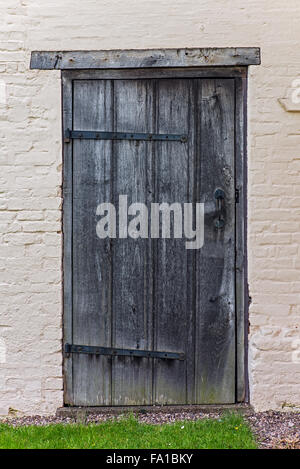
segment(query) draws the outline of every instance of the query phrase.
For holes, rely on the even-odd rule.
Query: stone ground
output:
[[[244,417],[249,423],[259,442],[260,448],[265,449],[270,449],[274,448],[281,449],[300,449],[300,412],[279,412],[269,411],[271,412],[249,413]],[[84,412],[78,414],[76,419],[69,417],[47,416],[25,416],[21,417],[12,415],[6,418],[1,419],[1,423],[8,423],[14,426],[38,425],[40,426],[60,423],[67,424],[76,422],[87,423],[98,423],[112,419],[119,419],[123,416],[110,413],[95,414],[86,416]],[[210,413],[195,411],[193,412],[184,411],[175,413],[157,412],[140,412],[138,416],[139,422],[155,424],[171,423],[177,420],[194,420],[206,418],[212,418],[216,419],[221,417],[221,413],[217,412]]]

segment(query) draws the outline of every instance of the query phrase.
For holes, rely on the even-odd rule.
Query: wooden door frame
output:
[[[235,82],[235,181],[239,199],[235,212],[236,232],[235,280],[236,284],[236,402],[249,402],[248,371],[248,306],[249,302],[247,276],[247,104],[247,74],[249,65],[257,65],[261,64],[260,47],[229,47],[225,48],[198,48],[130,50],[66,51],[33,51],[31,55],[30,68],[42,70],[62,70],[62,88],[63,130],[72,126],[73,79],[131,79],[154,78],[234,78]],[[63,312],[64,342],[72,343],[72,182],[72,143],[65,143],[63,139],[63,298]],[[72,402],[72,396],[67,394],[72,388],[72,367],[71,360],[64,360],[64,395],[65,405]]]
[[[239,201],[236,205],[235,218],[236,240],[235,276],[236,300],[236,402],[249,402],[248,373],[248,305],[247,258],[247,163],[246,155],[247,137],[247,67],[231,67],[200,68],[172,68],[162,69],[90,70],[62,71],[62,80],[63,136],[65,128],[73,128],[73,80],[84,79],[132,79],[155,78],[233,78],[235,82],[235,185]],[[63,297],[63,343],[72,343],[72,203],[72,143],[63,143]],[[72,359],[64,360],[64,401],[65,405],[71,404],[73,400],[69,393],[72,389]]]

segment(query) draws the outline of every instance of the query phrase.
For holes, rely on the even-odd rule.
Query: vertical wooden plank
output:
[[[247,380],[247,354],[246,352],[248,327],[247,323],[245,299],[247,298],[247,286],[246,235],[247,231],[246,226],[247,221],[246,210],[246,190],[247,186],[246,175],[246,118],[247,114],[246,109],[247,77],[235,78],[236,88],[236,143],[236,165],[235,169],[236,173],[236,187],[238,191],[238,202],[236,205],[236,314],[237,336],[236,341],[237,347],[236,351],[237,361],[237,380],[236,396],[237,402],[243,402],[247,398],[246,394],[247,388],[246,384]]]
[[[150,250],[151,244],[148,239],[133,239],[129,237],[114,240],[113,259],[113,347],[147,350],[152,348],[152,271]],[[125,141],[114,141],[114,200],[117,207],[119,195],[127,195],[128,205],[138,202],[147,203],[151,195],[151,167],[152,143],[143,141]],[[153,90],[151,82],[146,80],[116,80],[114,87],[114,130],[130,132],[153,132]],[[114,405],[152,404],[152,359],[132,357],[114,357],[112,380],[113,384],[112,395],[112,401]],[[128,216],[129,221],[134,217]]]
[[[64,287],[63,296],[64,301],[63,312],[63,328],[64,332],[63,343],[72,343],[73,338],[72,333],[73,328],[72,325],[72,143],[64,143],[63,146],[63,234],[63,283]],[[62,72],[62,102],[63,124],[63,135],[65,129],[72,128],[72,109],[73,105],[72,100],[72,80],[67,78]],[[74,404],[73,395],[72,358],[72,356],[64,356],[64,404]]]
[[[234,281],[235,259],[235,215],[234,138],[235,126],[234,121],[235,103],[234,80],[230,79],[201,79],[200,115],[199,120],[201,128],[201,158],[199,176],[200,185],[199,194],[201,201],[205,203],[205,234],[204,245],[199,252],[197,262],[197,288],[196,303],[197,307],[196,344],[196,403],[235,403],[235,285]],[[217,229],[214,222],[217,217],[214,192],[217,187],[225,191],[225,209],[222,214],[225,219],[225,229]]]
[[[187,260],[187,299],[186,312],[187,316],[186,357],[186,390],[187,394],[186,399],[186,404],[194,404],[196,399],[195,392],[195,340],[196,336],[195,332],[196,318],[196,262],[198,250],[186,250]],[[198,109],[198,89],[199,81],[194,79],[187,82],[189,93],[189,120],[188,124],[189,128],[189,136],[187,144],[188,158],[187,162],[188,166],[188,174],[187,201],[192,202],[194,209],[196,203],[201,201],[197,199],[197,172],[200,140],[200,136],[197,132],[197,122],[198,114],[196,110]]]
[[[190,322],[192,314],[191,296],[189,290],[189,270],[188,257],[184,238],[174,239],[171,231],[171,239],[156,239],[155,280],[154,292],[155,314],[154,349],[186,353],[186,361],[167,360],[159,359],[155,361],[154,393],[155,403],[164,404],[183,404],[187,402],[187,361],[192,360],[191,349],[187,347],[190,331]],[[190,165],[193,159],[193,136],[189,134],[189,144],[181,144],[177,142],[162,142],[157,145],[157,151],[155,171],[156,182],[155,193],[155,202],[177,203],[181,204],[191,201],[190,180]],[[169,80],[158,80],[157,101],[157,132],[162,133],[171,133],[188,134],[190,124],[190,94],[191,82],[187,80]]]
[[[96,234],[96,227],[99,217],[95,214],[98,204],[110,201],[112,178],[111,162],[112,158],[112,143],[108,141],[84,140],[76,140],[73,145],[74,149],[73,164],[73,317],[73,340],[74,344],[111,346],[111,255],[109,239],[99,239]],[[74,81],[74,130],[112,130],[112,84],[110,80],[84,81]],[[76,354],[73,357],[73,365],[74,401],[76,405],[111,405],[111,358],[107,356]]]

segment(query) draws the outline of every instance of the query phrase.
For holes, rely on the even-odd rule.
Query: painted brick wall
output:
[[[300,336],[299,332],[300,312],[300,113],[286,112],[278,101],[295,78],[300,77],[299,31],[300,5],[297,0],[253,0],[249,2],[238,0],[151,0],[85,0],[50,0],[0,0],[0,299],[0,415],[16,409],[28,413],[52,414],[63,402],[61,362],[61,158],[60,72],[29,71],[30,50],[190,47],[261,46],[263,65],[250,68],[249,105],[249,279],[252,302],[250,310],[250,379],[252,404],[258,409],[300,408]]]

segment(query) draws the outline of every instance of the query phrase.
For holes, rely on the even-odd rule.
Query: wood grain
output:
[[[201,80],[198,112],[200,114],[198,120],[201,130],[200,155],[198,178],[198,193],[201,200],[206,204],[205,219],[205,234],[204,245],[197,255],[196,278],[196,358],[195,376],[196,384],[196,403],[235,403],[235,205],[234,190],[235,186],[234,167],[234,80]],[[216,188],[222,188],[225,193],[225,203],[222,210],[222,216],[225,221],[224,229],[217,229],[215,223],[217,216],[216,210],[209,210],[210,204],[215,204],[214,193]]]
[[[182,133],[188,135],[188,143],[172,142],[73,140],[73,167],[68,158],[65,162],[67,188],[72,184],[72,217],[69,197],[66,203],[65,223],[72,221],[72,242],[70,226],[67,232],[68,265],[73,271],[72,282],[68,281],[65,300],[69,304],[72,290],[73,321],[66,320],[66,337],[75,344],[181,352],[186,354],[186,361],[125,357],[116,357],[73,354],[72,374],[69,366],[67,370],[68,403],[79,405],[124,405],[234,403],[236,396],[235,228],[235,149],[235,132],[242,131],[242,111],[238,114],[240,124],[236,124],[235,79],[210,78],[132,79],[79,79],[73,81],[73,129],[130,132]],[[151,202],[201,202],[205,203],[205,244],[200,250],[185,250],[185,239],[126,239],[100,240],[96,235],[96,206],[102,202],[112,202],[118,207],[119,195],[128,195],[128,203],[143,202],[150,208]],[[214,192],[217,187],[225,190],[225,202],[221,214],[225,221],[225,228],[219,231],[215,225],[217,211]],[[66,111],[64,125],[70,125],[70,112]],[[243,347],[242,332],[239,332],[239,347]],[[239,314],[239,328],[243,317],[241,308]],[[242,393],[242,384],[238,384],[239,397]],[[243,240],[243,234],[238,232],[238,239]],[[244,306],[238,297],[239,308]]]
[[[59,69],[63,70],[78,69],[103,69],[134,68],[184,67],[209,66],[241,66],[256,65],[260,64],[260,49],[257,47],[238,47],[234,48],[187,48],[181,49],[113,50],[85,51],[32,51],[31,56],[30,69]]]
[[[96,235],[96,209],[98,204],[110,200],[111,182],[112,143],[108,141],[76,140],[73,145],[73,343],[93,345],[111,346],[111,335],[112,319],[111,296],[112,281],[110,244],[108,240],[99,240]],[[111,358],[106,356],[84,355],[78,354],[73,356],[73,375],[74,401],[76,405],[111,405]],[[110,81],[74,81],[74,130],[79,129],[84,130],[111,129],[112,123],[112,85]]]
[[[188,319],[191,313],[188,293],[189,285],[187,256],[188,252],[185,248],[185,238],[180,239],[163,239],[155,240],[156,247],[155,262],[155,284],[154,288],[155,314],[154,345],[156,349],[163,349],[174,351],[186,352],[187,346]],[[179,145],[174,142],[170,142],[163,145],[157,145],[157,151],[155,161],[155,200],[160,203],[165,202],[170,204],[174,202],[182,203],[191,201],[189,173],[189,160],[193,152],[193,145]],[[179,131],[187,135],[189,131],[190,117],[190,95],[191,81],[177,79],[173,80],[159,80],[157,86],[157,132],[170,133]],[[157,360],[155,364],[154,389],[155,403],[164,404],[185,403],[187,399],[186,386],[186,363],[192,358],[188,353],[186,362]],[[191,142],[191,134],[187,139]]]
[[[124,239],[115,239],[113,243],[113,347],[130,348],[146,350],[152,348],[151,332],[152,320],[151,271],[151,258],[148,253],[151,246],[147,239],[134,239],[128,237]],[[151,188],[150,171],[152,143],[143,141],[123,141],[113,142],[114,151],[113,156],[114,165],[113,178],[113,199],[117,207],[119,195],[128,195],[128,204],[147,201],[149,188]],[[114,82],[114,131],[142,132],[152,132],[153,94],[151,83],[147,81],[127,81],[119,80]],[[114,405],[152,404],[152,360],[147,358],[125,357],[117,357],[113,359],[112,383],[112,401]]]

